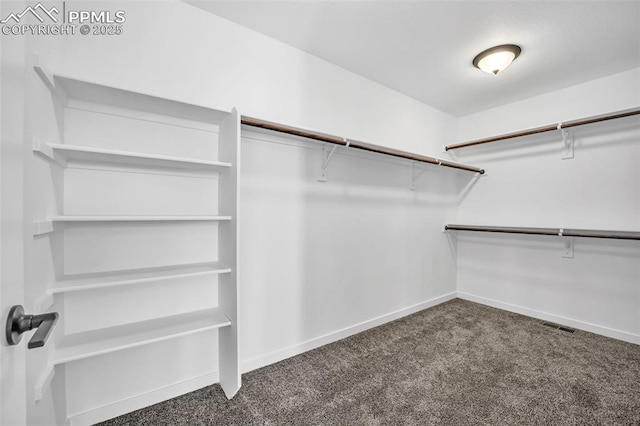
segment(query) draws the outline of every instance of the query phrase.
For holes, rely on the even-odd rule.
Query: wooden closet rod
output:
[[[572,237],[601,238],[629,240],[640,240],[640,232],[600,230],[573,229],[553,228],[510,227],[474,226],[476,225],[462,225],[447,224],[444,229],[446,230],[484,232],[522,234]]]
[[[484,174],[484,169],[479,168],[458,163],[401,151],[355,141],[324,134],[309,131],[283,125],[243,116],[241,120],[242,124],[293,135],[324,142],[375,153],[387,155],[419,162],[468,171],[481,174]]]
[[[640,108],[627,110],[600,116],[596,116],[578,120],[535,128],[478,140],[449,145],[445,146],[446,151],[484,144],[525,136],[564,129],[616,119],[632,116],[640,114]]]

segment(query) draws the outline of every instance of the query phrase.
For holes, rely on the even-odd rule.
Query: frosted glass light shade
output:
[[[519,55],[521,51],[520,47],[516,45],[503,45],[499,46],[493,47],[482,52],[475,57],[473,61],[473,65],[485,72],[496,75],[501,71],[508,67]]]

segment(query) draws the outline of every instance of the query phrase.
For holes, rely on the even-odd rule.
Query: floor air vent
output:
[[[559,330],[565,332],[573,334],[576,330],[571,328],[552,323],[547,322],[543,322],[542,325],[551,328]]]

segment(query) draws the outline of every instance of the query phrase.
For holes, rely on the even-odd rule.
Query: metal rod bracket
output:
[[[559,236],[564,237],[564,245],[563,247],[561,256],[564,258],[573,258],[574,256],[574,241],[573,237],[567,236],[563,236],[563,230],[561,227],[559,234]]]
[[[573,133],[566,129],[562,128],[562,123],[558,123],[557,128],[561,133],[562,137],[563,147],[562,159],[574,159],[574,142]]]
[[[410,188],[411,190],[415,190],[415,183],[418,178],[424,173],[426,169],[422,168],[422,169],[417,168],[415,162],[412,162],[411,166],[410,181]]]
[[[327,145],[323,145],[322,150],[322,157],[321,172],[318,178],[318,182],[327,182],[327,169],[330,161],[338,145],[334,145],[329,151],[326,146]],[[345,143],[346,141],[348,145],[348,143],[345,138]]]

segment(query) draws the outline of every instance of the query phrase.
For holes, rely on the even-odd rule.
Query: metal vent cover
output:
[[[542,325],[551,328],[555,329],[572,334],[575,333],[576,330],[572,328],[548,322],[543,322]]]

